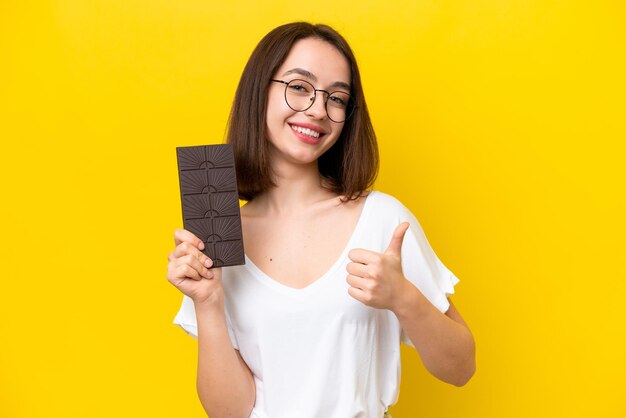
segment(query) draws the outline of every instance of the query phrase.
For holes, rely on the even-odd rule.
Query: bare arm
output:
[[[396,315],[404,331],[414,345],[426,368],[436,377],[445,382],[460,386],[468,382],[475,371],[475,345],[473,337],[468,327],[452,303],[446,314],[441,313],[402,273],[401,250],[404,235],[409,226],[409,222],[404,222],[396,228],[386,252],[381,253],[360,249],[351,249],[349,256],[352,262],[347,264],[347,282],[351,286],[348,291],[351,296],[369,306],[380,309],[389,309]]]
[[[228,333],[223,306],[209,306],[201,305],[196,307],[196,315],[198,322],[198,355],[197,388],[199,398],[206,412],[211,418],[230,417],[249,417],[255,401],[255,386],[252,374],[248,367],[241,357],[238,351],[233,348]]]
[[[402,296],[394,311],[403,329],[415,347],[425,366],[431,374],[443,381],[459,386],[466,384],[475,373],[475,343],[472,335],[467,325],[451,301],[449,310],[444,314],[429,302],[417,288],[407,281],[405,292],[400,293]]]
[[[174,232],[176,247],[169,257],[167,280],[193,300],[196,315],[198,331],[198,356],[197,389],[200,400],[206,412],[213,418],[248,418],[255,403],[255,386],[252,374],[237,350],[233,349],[228,332],[224,307],[224,293],[222,285],[222,268],[212,268],[212,261],[202,253],[203,243],[189,231],[179,229]]]

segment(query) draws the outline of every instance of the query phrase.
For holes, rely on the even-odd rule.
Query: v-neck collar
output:
[[[340,255],[327,271],[315,280],[303,288],[296,288],[285,285],[274,279],[258,268],[246,254],[245,259],[245,267],[249,270],[253,277],[269,287],[277,291],[287,295],[298,296],[302,296],[313,292],[318,288],[342,266],[349,252],[354,247],[354,242],[357,238],[366,221],[369,211],[370,202],[375,191],[369,191],[362,208],[356,225],[348,241]]]

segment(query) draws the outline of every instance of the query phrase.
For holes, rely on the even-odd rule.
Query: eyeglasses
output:
[[[305,111],[313,106],[318,92],[326,93],[326,97],[324,101],[325,109],[330,120],[337,123],[343,122],[351,116],[356,106],[349,93],[338,91],[329,92],[325,90],[315,88],[312,84],[307,81],[299,79],[295,79],[287,82],[282,80],[271,79],[272,82],[281,83],[285,85],[285,100],[287,104],[292,110],[300,112]]]

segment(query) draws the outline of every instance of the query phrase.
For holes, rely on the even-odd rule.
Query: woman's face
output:
[[[268,94],[267,115],[267,130],[273,162],[280,158],[291,163],[308,164],[314,162],[336,142],[345,123],[337,123],[329,119],[325,106],[326,94],[322,92],[317,92],[315,101],[309,109],[299,112],[289,107],[285,99],[285,84],[271,81]],[[330,92],[339,91],[348,93],[351,79],[350,65],[345,57],[331,44],[315,38],[306,38],[295,43],[284,62],[272,78],[288,82],[297,79],[308,81],[316,89],[321,89]]]

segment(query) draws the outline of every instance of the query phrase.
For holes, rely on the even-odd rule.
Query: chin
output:
[[[289,155],[290,159],[292,162],[305,165],[308,164],[316,163],[319,158],[320,154],[319,156],[316,152],[315,154],[310,153],[306,153],[302,152],[304,153],[300,153]]]

